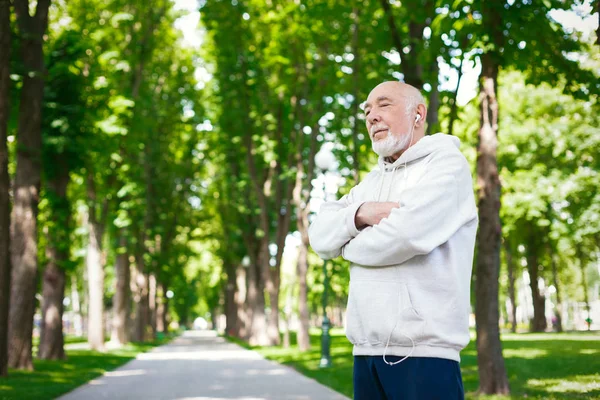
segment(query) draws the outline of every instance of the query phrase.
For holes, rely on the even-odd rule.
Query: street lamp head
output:
[[[315,156],[315,163],[318,168],[324,171],[328,171],[334,169],[336,162],[335,156],[328,145],[324,145]]]
[[[250,266],[251,261],[249,256],[247,255],[243,257],[242,262],[241,262],[243,267],[247,267]]]

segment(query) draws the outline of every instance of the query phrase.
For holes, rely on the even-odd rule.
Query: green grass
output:
[[[510,334],[503,334],[503,352],[512,392],[511,396],[479,396],[475,394],[479,384],[477,367],[476,348],[473,340],[461,354],[461,366],[467,399],[490,400],[526,399],[545,400],[582,399],[600,399],[600,333],[576,332],[578,333]],[[295,335],[291,335],[292,348],[286,349],[279,347],[251,347],[238,340],[229,339],[257,351],[265,357],[291,367],[331,388],[352,398],[352,348],[341,330],[332,330],[331,351],[333,366],[329,369],[319,369],[320,351],[320,331],[311,331],[311,349],[304,353],[299,352],[295,344]]]
[[[67,359],[60,361],[49,361],[34,359],[34,371],[26,371],[9,369],[9,377],[0,379],[0,400],[32,400],[53,399],[72,390],[81,385],[101,375],[107,371],[113,370],[131,360],[139,353],[148,351],[155,346],[167,343],[175,335],[171,334],[163,339],[150,342],[129,344],[120,349],[110,350],[103,352],[69,349],[69,344],[85,343],[85,339],[69,337],[65,338]]]

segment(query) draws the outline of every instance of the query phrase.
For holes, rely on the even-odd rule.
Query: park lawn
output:
[[[138,353],[145,352],[156,346],[164,344],[173,338],[176,334],[170,334],[165,337],[151,342],[137,343],[131,343],[119,349],[112,349],[105,352],[100,352],[83,349],[86,340],[82,338],[65,337],[66,360],[58,361],[39,360],[34,357],[34,371],[25,371],[9,369],[9,378],[0,378],[0,400],[30,400],[53,399],[68,392],[89,381],[134,359]],[[34,356],[37,352],[36,345],[34,341]]]
[[[528,399],[543,400],[582,399],[600,399],[600,333],[577,332],[573,333],[507,334],[502,335],[504,355],[512,392],[511,396],[475,396],[478,385],[477,361],[474,339],[461,354],[461,366],[467,399],[488,400]],[[341,330],[332,330],[331,353],[333,366],[329,369],[319,369],[320,351],[320,332],[316,330],[311,332],[311,349],[305,353],[299,352],[295,346],[295,338],[292,334],[292,347],[288,349],[280,347],[245,347],[254,349],[267,358],[291,367],[333,389],[352,398],[352,348]]]

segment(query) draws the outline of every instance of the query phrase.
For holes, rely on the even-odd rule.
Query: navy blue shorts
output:
[[[459,363],[448,359],[419,357],[409,357],[402,362],[391,366],[384,362],[382,356],[354,356],[354,400],[464,400],[464,391]],[[404,357],[386,356],[387,362],[396,362]]]

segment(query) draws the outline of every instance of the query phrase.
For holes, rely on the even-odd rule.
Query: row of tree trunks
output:
[[[298,249],[298,255],[296,273],[299,291],[298,301],[299,321],[300,325],[297,334],[297,343],[300,351],[307,351],[310,347],[307,275],[309,267],[308,260],[309,239],[308,234],[310,207],[310,195],[312,188],[312,181],[316,174],[315,159],[318,148],[317,140],[318,124],[314,122],[311,131],[306,167],[302,155],[302,148],[304,144],[303,135],[298,132],[296,163],[297,167],[295,184],[292,192],[293,200],[296,210],[296,228],[300,234],[301,240]],[[358,84],[355,75],[353,88],[355,97],[354,103],[353,142],[354,166],[358,165]],[[322,113],[324,108],[324,103],[320,100],[315,110],[310,114],[305,114],[300,107],[297,111],[301,127],[313,120]],[[306,71],[302,68],[305,78],[303,98],[308,98],[309,92],[320,94],[320,88],[325,87],[324,75],[321,75],[314,88],[310,88],[309,83],[309,77]],[[353,11],[354,22],[353,27],[353,47],[358,51],[359,35],[358,25],[360,16],[356,7]],[[355,52],[354,68],[359,68],[359,54]],[[320,62],[317,66],[317,72],[324,67]],[[328,48],[324,45],[320,52],[326,53]],[[359,180],[358,170],[353,178]],[[353,71],[353,75],[359,73],[358,69]],[[316,97],[322,99],[322,95]]]
[[[10,64],[11,37],[10,16],[10,0],[0,0],[0,52],[1,56],[0,61],[0,376],[6,376],[8,369],[8,321],[10,294],[10,281],[11,275],[10,252],[10,180],[8,172],[8,155],[7,140],[9,112]]]
[[[296,226],[301,238],[298,249],[297,270],[297,280],[299,288],[298,304],[299,318],[300,325],[297,334],[297,340],[298,346],[301,351],[307,351],[310,347],[307,275],[309,266],[308,261],[308,251],[309,247],[308,228],[309,227],[308,216],[310,212],[310,195],[313,178],[315,174],[315,164],[314,160],[316,153],[317,146],[316,135],[317,130],[314,126],[312,132],[310,139],[308,162],[306,173],[304,173],[304,163],[298,151],[296,186],[293,193],[296,210]]]
[[[50,0],[41,0],[36,3],[34,16],[30,15],[30,9],[28,0],[18,0],[14,2],[21,43],[22,59],[25,68],[19,108],[17,140],[17,167],[14,184],[14,204],[12,220],[9,214],[9,191],[7,135],[10,45],[10,1],[2,0],[0,4],[0,44],[3,57],[0,66],[0,191],[0,281],[2,289],[0,295],[0,375],[5,375],[8,367],[32,369],[31,340],[38,268],[37,253],[37,212],[41,179],[41,108],[44,86],[43,39],[47,26]],[[64,341],[62,331],[63,302],[66,276],[64,267],[69,257],[69,249],[61,247],[59,240],[60,235],[49,235],[47,253],[49,261],[44,270],[43,283],[42,320],[39,357],[46,359],[64,358]],[[86,264],[88,283],[88,339],[93,349],[102,349],[104,344],[104,257],[102,243],[107,213],[107,203],[99,210],[94,186],[89,185],[90,205],[87,221],[89,236]],[[117,257],[117,289],[113,337],[121,343],[126,342],[130,284],[128,256],[126,252]],[[69,207],[65,194],[70,175],[65,169],[47,183],[48,189],[56,198],[51,210],[52,218],[65,217],[58,224],[68,231]],[[167,314],[164,307],[158,315],[157,307],[152,307],[153,314],[150,322],[160,318],[161,331],[165,329]],[[156,298],[157,283],[154,279],[152,299]],[[157,330],[155,322],[151,322],[153,333]],[[89,182],[94,179],[90,173]],[[10,269],[11,261],[15,268]]]
[[[13,189],[14,197],[11,224],[11,259],[12,263],[11,292],[9,319],[9,367],[32,370],[33,366],[32,361],[32,336],[38,268],[37,253],[37,217],[41,176],[41,115],[45,75],[43,48],[43,39],[48,23],[48,10],[51,0],[39,0],[35,8],[35,15],[30,16],[29,0],[16,0],[14,3],[19,31],[22,61],[25,71],[20,99],[17,135],[17,166]]]
[[[529,281],[530,289],[532,294],[534,314],[530,322],[530,332],[544,332],[547,328],[545,303],[546,305],[546,298],[540,287],[540,280],[542,272],[540,260],[543,256],[538,252],[545,248],[546,253],[544,258],[549,262],[552,275],[551,280],[556,292],[556,306],[554,310],[553,329],[559,332],[563,332],[562,321],[562,304],[561,287],[558,275],[558,269],[555,251],[551,242],[547,242],[543,248],[538,238],[544,236],[534,231],[529,227],[522,230],[527,233],[526,239],[527,243],[526,249],[527,269],[529,276]],[[504,242],[505,255],[508,275],[508,291],[511,307],[508,311],[511,324],[511,332],[516,332],[516,306],[515,284],[517,272],[517,265],[514,254],[514,241],[507,237]]]
[[[250,324],[248,331],[250,344],[267,346],[272,344],[267,330],[265,289],[271,286],[270,260],[269,243],[271,229],[269,215],[268,199],[264,190],[266,180],[257,169],[252,132],[250,128],[243,136],[243,142],[246,148],[246,164],[252,185],[253,195],[260,210],[257,227],[261,232],[261,237],[246,240],[251,244],[247,247],[250,254],[251,263],[248,270],[248,308]],[[245,115],[247,128],[253,126],[250,114],[250,107],[248,103],[250,96],[251,90],[245,86],[246,92],[242,100],[242,105]],[[242,69],[245,75],[247,71],[247,64],[245,58],[242,62]]]

